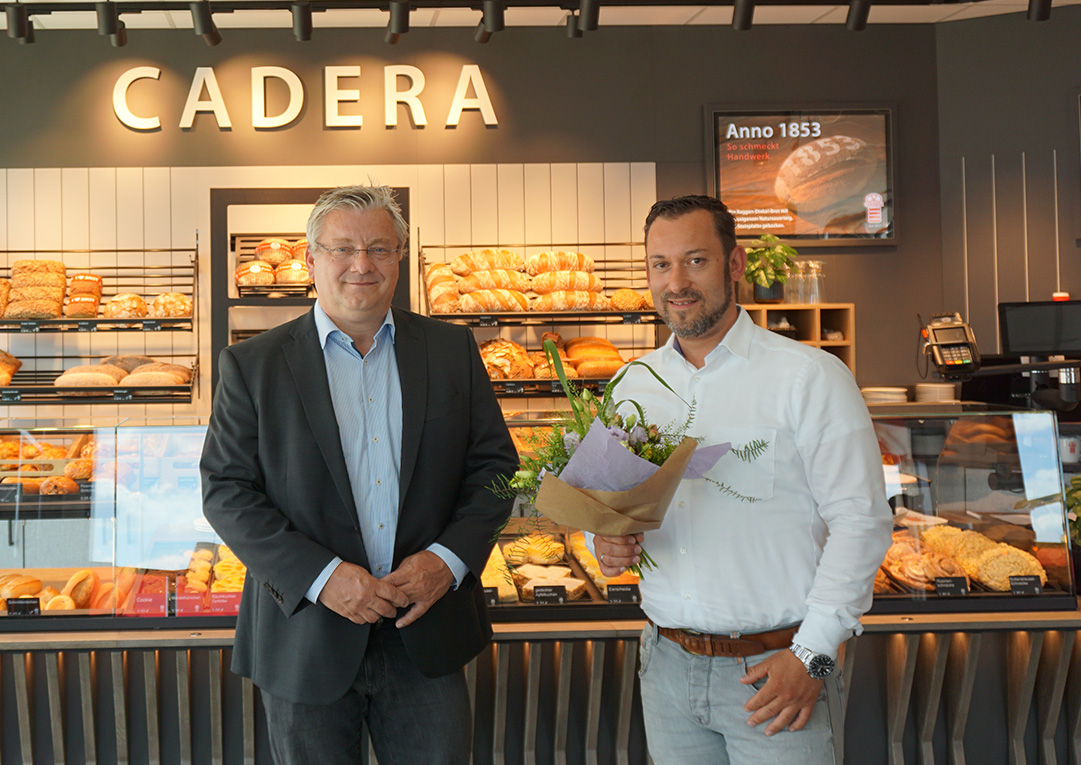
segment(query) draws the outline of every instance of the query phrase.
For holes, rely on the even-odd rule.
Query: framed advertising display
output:
[[[736,219],[736,235],[744,240],[768,233],[809,246],[897,244],[892,156],[892,110],[888,108],[758,108],[736,109],[712,105],[705,108],[714,192],[726,203]]]

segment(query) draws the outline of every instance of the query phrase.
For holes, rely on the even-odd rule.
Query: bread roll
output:
[[[594,336],[580,336],[567,339],[564,346],[566,354],[572,359],[576,359],[605,353],[619,355],[619,352],[615,345],[605,338]]]
[[[565,346],[565,342],[561,334],[554,332],[546,332],[541,335],[540,341],[542,345],[547,341],[551,341],[557,350],[563,350]]]
[[[77,607],[73,598],[68,595],[60,594],[50,599],[42,605],[43,610],[47,611],[70,610],[75,610]]]
[[[532,290],[539,295],[548,294],[557,291],[574,291],[601,292],[603,286],[601,280],[594,274],[583,271],[550,271],[539,274],[532,281]]]
[[[155,359],[142,355],[115,355],[103,358],[100,364],[118,367],[123,370],[126,374],[131,372],[141,366],[148,364],[156,363]]]
[[[310,281],[310,273],[306,262],[298,259],[290,259],[283,262],[276,267],[274,273],[275,283],[280,284],[308,284]]]
[[[16,320],[52,319],[62,317],[62,303],[57,301],[38,299],[31,300],[14,300],[8,303],[5,309],[4,318]]]
[[[111,298],[105,305],[102,312],[104,318],[145,318],[147,314],[147,305],[140,295],[132,293],[121,293]]]
[[[100,299],[102,292],[102,287],[103,281],[101,276],[90,273],[77,273],[72,276],[69,285],[69,293],[73,295],[80,294],[91,294],[96,296]]]
[[[73,480],[89,480],[93,473],[93,461],[90,459],[81,458],[70,461],[64,468],[64,475]]]
[[[236,268],[235,275],[235,281],[238,286],[246,286],[269,285],[274,283],[274,266],[268,262],[256,260],[243,263]]]
[[[38,592],[42,589],[42,584],[41,580],[31,576],[20,574],[15,574],[0,587],[0,598],[4,599],[32,595]]]
[[[77,494],[79,491],[79,486],[70,478],[66,476],[50,476],[43,481],[39,488],[39,493],[43,495],[60,495]]]
[[[293,258],[293,246],[288,240],[277,238],[269,238],[263,240],[256,245],[254,253],[256,260],[260,260],[275,266],[286,260]]]
[[[644,298],[637,291],[627,288],[619,289],[612,293],[610,299],[613,310],[620,311],[637,311],[642,309],[645,305]]]
[[[524,267],[524,262],[521,255],[507,250],[499,250],[485,249],[464,254],[457,257],[451,262],[451,268],[454,274],[461,276],[466,276],[476,271],[494,270],[499,269],[517,271],[522,271]]]
[[[309,242],[306,238],[301,238],[294,243],[292,247],[292,259],[301,260],[302,262],[306,262],[307,251]]]
[[[504,312],[523,312],[528,310],[529,301],[523,293],[510,290],[480,290],[460,297],[459,303],[460,310],[465,313]]]
[[[59,590],[51,586],[45,586],[37,595],[43,605],[60,594]]]
[[[173,292],[167,292],[155,297],[148,309],[147,315],[152,318],[169,318],[188,317],[192,316],[193,302],[191,298],[181,293]]]
[[[124,377],[119,383],[119,387],[143,387],[166,386],[177,386],[186,384],[182,376],[178,373],[166,370],[148,371],[142,372],[138,370]]]
[[[93,596],[100,583],[100,577],[96,572],[90,569],[86,569],[75,572],[61,592],[73,600],[77,608],[86,608]]]
[[[624,364],[623,359],[603,358],[596,359],[587,359],[580,362],[576,368],[578,376],[582,378],[610,378],[615,375]]]
[[[108,582],[102,584],[94,595],[93,595],[88,607],[92,609],[101,609],[114,610],[117,604],[117,591],[114,583]]]
[[[109,375],[115,382],[118,382],[126,376],[127,372],[122,368],[116,365],[108,364],[100,364],[98,365],[81,365],[65,370],[64,375],[72,374],[93,373],[101,373]]]
[[[607,298],[597,293],[581,291],[557,291],[539,297],[533,301],[532,310],[538,312],[576,311],[601,311],[610,309],[610,304]]]
[[[133,368],[132,373],[161,372],[167,372],[179,376],[183,385],[191,382],[193,375],[191,368],[176,364],[161,362],[153,362]]]
[[[10,484],[13,483],[20,485],[24,494],[39,494],[39,489],[41,484],[45,478],[34,478],[18,476],[12,476],[0,479],[0,483]]]
[[[490,270],[486,271],[476,271],[461,279],[457,286],[459,293],[464,294],[475,292],[479,290],[504,289],[526,292],[530,289],[530,278],[520,271],[500,270]]]
[[[19,274],[42,273],[66,274],[66,267],[61,261],[45,260],[15,260],[11,267],[11,271],[13,275]]]
[[[775,195],[790,209],[803,214],[818,212],[861,193],[875,174],[881,161],[878,151],[859,138],[841,135],[819,138],[798,148],[787,157],[781,166],[775,182]]]
[[[10,385],[13,375],[22,367],[22,362],[10,353],[0,350],[0,386],[6,386]]]
[[[525,272],[532,276],[553,271],[577,271],[592,272],[595,266],[593,260],[585,254],[570,252],[548,252],[534,255],[526,259],[524,266]]]
[[[73,295],[68,298],[64,305],[63,312],[64,316],[70,318],[95,318],[98,316],[99,304],[99,298],[91,294],[83,294],[79,295]]]

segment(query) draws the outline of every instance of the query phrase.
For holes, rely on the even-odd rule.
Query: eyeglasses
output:
[[[382,246],[375,246],[367,248],[357,248],[345,246],[329,248],[315,241],[315,246],[327,253],[328,259],[336,263],[352,262],[360,252],[365,252],[370,261],[380,264],[389,264],[399,257],[400,248],[389,248]]]

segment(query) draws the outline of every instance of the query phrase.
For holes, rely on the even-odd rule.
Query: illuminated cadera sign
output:
[[[287,126],[298,118],[304,106],[304,88],[299,76],[288,68],[276,66],[251,67],[251,110],[253,128],[272,129]],[[389,127],[398,126],[398,105],[405,105],[415,128],[429,125],[420,96],[425,86],[425,76],[420,68],[408,65],[384,65],[384,124]],[[179,128],[190,129],[198,112],[212,113],[220,131],[232,128],[232,122],[213,67],[197,67],[179,121]],[[341,113],[340,104],[360,102],[360,91],[342,82],[361,77],[361,66],[325,66],[324,71],[324,125],[328,127],[363,127],[363,115]],[[447,127],[457,126],[464,110],[478,110],[486,126],[497,126],[498,122],[479,67],[474,64],[462,65],[445,123]],[[161,129],[161,121],[159,115],[141,116],[135,113],[128,100],[128,93],[132,84],[141,79],[159,80],[162,70],[152,66],[139,66],[126,70],[116,81],[113,91],[113,110],[120,122],[133,130],[144,131]],[[288,92],[288,105],[280,112],[269,116],[265,97],[267,82],[272,78],[284,83]]]

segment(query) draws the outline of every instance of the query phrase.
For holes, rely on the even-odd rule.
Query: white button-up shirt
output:
[[[645,534],[643,545],[658,567],[645,573],[641,586],[644,612],[658,625],[716,634],[762,632],[803,622],[794,641],[816,652],[836,656],[838,645],[860,629],[859,618],[871,604],[873,578],[889,544],[892,514],[886,500],[880,453],[866,406],[849,370],[835,356],[758,328],[741,308],[736,322],[698,370],[681,355],[676,338],[642,358],[687,402],[694,402],[697,410],[687,435],[703,438],[702,445],[730,442],[738,450],[759,439],[769,444],[756,460],[745,461],[730,452],[707,475],[754,502],[737,500],[706,480],[683,480],[660,529]],[[643,406],[649,423],[675,427],[687,419],[688,407],[660,385],[646,370],[632,366],[615,390],[616,400],[633,399]]]

